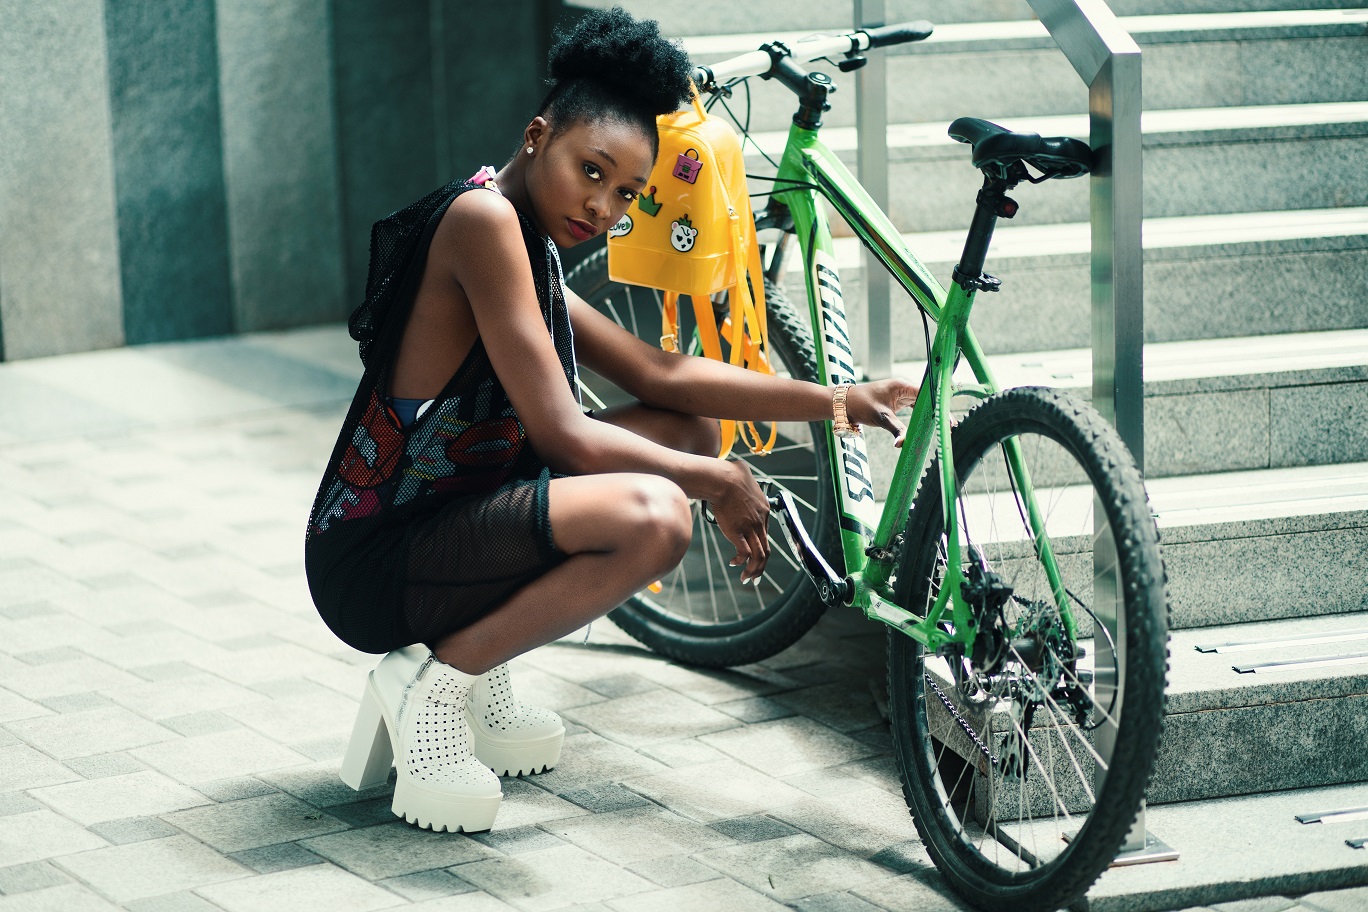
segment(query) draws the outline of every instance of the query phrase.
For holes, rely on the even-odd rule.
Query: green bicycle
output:
[[[777,43],[694,72],[700,90],[721,97],[752,76],[777,80],[795,93],[799,104],[758,230],[778,229],[780,239],[769,246],[765,280],[772,355],[782,374],[832,385],[855,381],[834,247],[822,200],[828,201],[916,304],[924,320],[927,367],[884,505],[879,509],[862,439],[833,436],[830,423],[782,424],[772,455],[746,458],[767,489],[788,548],[777,547],[759,587],[741,586],[728,572],[725,543],[697,504],[692,551],[670,577],[616,609],[611,617],[629,633],[660,653],[698,665],[727,666],[762,660],[794,643],[832,606],[852,606],[887,626],[890,722],[906,800],[927,850],[952,887],[980,908],[1020,911],[1061,908],[1081,896],[1111,862],[1137,815],[1154,762],[1163,719],[1168,606],[1164,568],[1141,474],[1117,433],[1091,406],[1051,388],[999,389],[967,320],[977,293],[998,290],[983,268],[996,221],[1016,215],[1017,203],[1005,195],[1019,184],[1087,174],[1093,153],[1082,141],[1014,132],[982,120],[962,117],[950,126],[950,136],[972,146],[972,163],[985,174],[964,250],[947,289],[910,252],[897,229],[818,136],[832,81],[798,63],[842,56],[853,66],[865,50],[928,37],[931,24],[916,22],[785,44]],[[566,283],[619,324],[653,342],[660,322],[660,295],[610,282],[602,250],[573,270]],[[800,312],[787,301],[778,282],[794,238],[801,254],[808,307]],[[595,377],[585,376],[589,397],[611,404],[616,394]],[[957,425],[950,417],[956,396],[978,402]],[[972,372],[972,382],[956,382],[961,362]]]

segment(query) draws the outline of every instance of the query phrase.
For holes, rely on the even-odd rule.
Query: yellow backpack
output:
[[[666,351],[679,351],[678,297],[683,293],[691,297],[704,355],[722,361],[721,336],[729,339],[731,364],[771,374],[776,372],[769,362],[761,259],[746,182],[743,151],[739,137],[723,119],[706,113],[695,89],[692,107],[657,117],[660,151],[646,190],[608,232],[608,272],[614,281],[656,288],[664,292],[661,344]],[[761,456],[773,449],[778,427],[773,425],[765,442],[753,422],[743,422],[740,433],[753,452]],[[709,296],[723,290],[729,291],[730,315],[718,326]],[[721,421],[721,458],[730,453],[738,430],[736,421]]]

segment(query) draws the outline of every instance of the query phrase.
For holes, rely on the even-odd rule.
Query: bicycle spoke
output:
[[[738,619],[742,616],[742,610],[737,602],[735,592],[723,554],[722,546],[718,541],[719,534],[710,524],[705,527],[707,535],[712,540],[713,549],[716,554],[723,581],[726,586],[728,594]]]

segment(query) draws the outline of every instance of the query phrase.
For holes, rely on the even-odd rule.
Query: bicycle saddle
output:
[[[1006,179],[1011,165],[1018,161],[1026,162],[1044,175],[1038,180],[1076,177],[1088,173],[1092,168],[1093,156],[1091,148],[1083,141],[1067,137],[1042,137],[1038,134],[1012,132],[1001,126],[979,118],[960,117],[951,124],[948,131],[950,138],[972,145],[972,159],[974,166],[999,179]]]

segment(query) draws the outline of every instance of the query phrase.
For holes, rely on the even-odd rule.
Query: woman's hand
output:
[[[708,503],[722,533],[737,549],[736,557],[730,561],[730,566],[744,565],[740,575],[743,584],[755,580],[757,584],[770,556],[770,548],[767,532],[770,504],[753,476],[747,463],[741,460],[728,460],[722,464],[729,477],[723,495]]]
[[[899,378],[891,378],[853,386],[847,394],[846,411],[849,420],[857,424],[881,427],[895,435],[894,446],[900,448],[904,440],[906,429],[895,413],[914,404],[919,393],[919,386]]]

